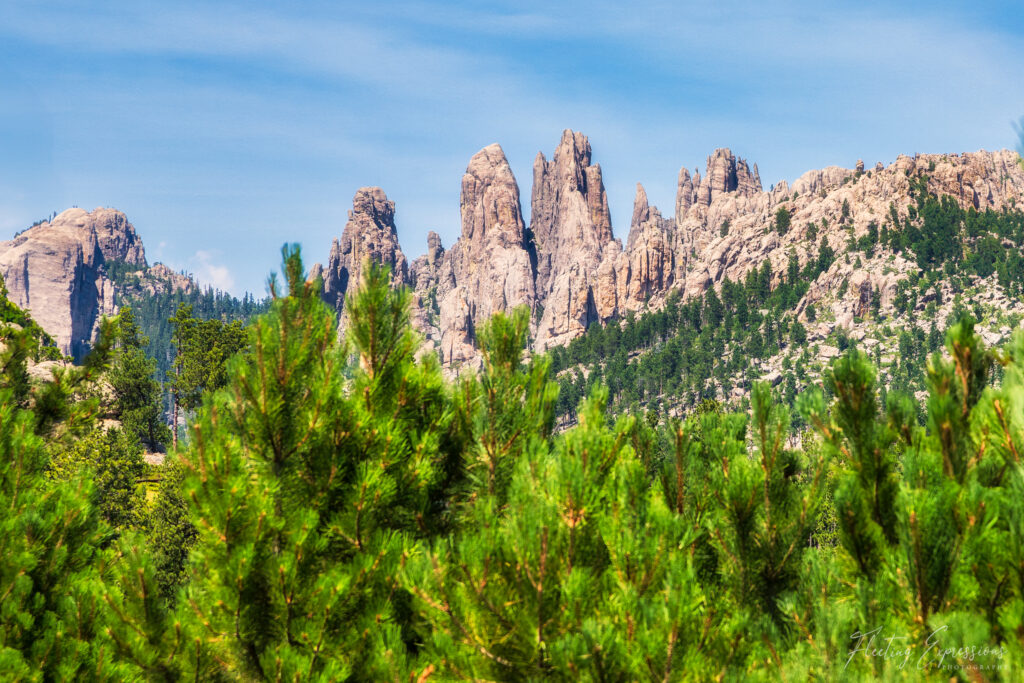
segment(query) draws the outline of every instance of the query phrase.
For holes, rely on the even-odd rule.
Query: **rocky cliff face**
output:
[[[475,328],[495,313],[526,305],[532,310],[536,302],[535,271],[520,204],[518,185],[501,147],[495,144],[485,148],[472,157],[462,180],[460,207],[462,227],[460,238],[444,256],[439,277],[439,326],[441,359],[445,363],[464,362],[474,357]]]
[[[649,205],[646,193],[642,185],[638,184],[630,230],[626,248],[629,270],[626,278],[625,297],[620,303],[620,310],[640,310],[650,298],[666,291],[674,284],[676,275],[675,232],[674,221],[663,218],[657,208]]]
[[[99,317],[116,313],[113,284],[106,276],[103,265],[112,260],[146,268],[144,248],[133,227],[122,212],[110,209],[97,209],[90,213],[78,208],[65,211],[50,221],[32,227],[8,242],[0,243],[0,273],[7,284],[11,300],[28,311],[55,340],[63,353],[79,357],[88,351]]]
[[[928,177],[928,192],[955,197],[962,207],[982,210],[1024,205],[1024,172],[1010,151],[942,155],[899,156],[893,164],[869,172],[833,167],[807,172],[793,183],[779,182],[772,191],[743,196],[738,189],[717,195],[707,207],[692,206],[676,224],[685,237],[679,244],[685,253],[684,266],[675,284],[687,295],[697,295],[726,278],[739,279],[766,260],[776,275],[784,271],[790,254],[795,254],[802,265],[815,256],[822,239],[837,253],[843,253],[850,239],[856,240],[868,233],[869,225],[889,222],[894,211],[901,222],[912,208],[911,180],[923,174]],[[858,313],[860,292],[852,286],[879,290],[884,305],[892,300],[897,281],[918,268],[898,255],[888,263],[863,264],[859,267],[840,259],[812,285],[799,310],[814,302],[827,301],[838,324],[848,328]],[[790,215],[790,227],[783,235],[773,229],[776,213],[782,208]],[[834,296],[843,280],[848,284],[844,298]]]
[[[0,273],[8,287],[11,300],[30,311],[34,319],[52,336],[63,353],[79,360],[91,348],[101,317],[118,313],[118,300],[123,297],[144,297],[177,290],[192,292],[198,287],[191,277],[175,272],[163,264],[148,266],[143,244],[134,227],[123,213],[114,209],[98,208],[91,212],[74,207],[58,215],[51,221],[35,225],[9,241],[0,243]],[[108,274],[116,267],[130,276],[116,284]]]
[[[888,166],[826,167],[763,191],[758,169],[726,149],[715,150],[702,171],[679,170],[674,217],[664,217],[638,184],[626,245],[614,237],[600,165],[593,163],[590,141],[581,133],[565,130],[550,161],[540,152],[534,162],[529,227],[524,219],[519,188],[501,147],[491,144],[472,157],[461,182],[461,235],[447,250],[436,233],[428,235],[427,252],[409,264],[398,243],[394,204],[379,187],[356,191],[348,221],[332,248],[326,267],[314,266],[310,276],[323,279],[325,299],[337,309],[343,327],[345,295],[359,282],[366,258],[389,265],[394,284],[413,288],[413,322],[449,369],[477,363],[476,328],[492,314],[522,305],[533,311],[532,335],[538,350],[569,342],[590,325],[662,305],[669,291],[695,297],[727,278],[737,281],[767,261],[777,282],[792,256],[802,265],[816,256],[822,241],[840,255],[874,225],[902,220],[913,210],[912,186],[926,176],[929,191],[979,210],[1024,206],[1024,173],[1014,152],[902,156]],[[195,287],[191,280],[159,265],[148,269],[143,244],[123,213],[110,209],[72,209],[0,245],[0,269],[15,303],[26,308],[68,354],[81,356],[90,344],[99,316],[116,313],[115,287],[105,273],[113,261],[136,267],[138,293]],[[884,308],[892,303],[898,283],[917,268],[902,255],[889,254],[886,261],[837,259],[810,287],[796,310],[814,334],[825,334],[803,315],[812,303],[835,325],[850,327],[877,293]],[[787,231],[774,230],[776,216],[783,208],[790,219]]]

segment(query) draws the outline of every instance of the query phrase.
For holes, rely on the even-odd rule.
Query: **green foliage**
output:
[[[774,229],[778,234],[782,235],[789,231],[788,230],[791,222],[791,215],[787,207],[783,206],[777,209],[774,218]]]
[[[51,445],[48,475],[53,479],[60,481],[72,480],[79,475],[90,476],[93,482],[92,495],[94,504],[103,518],[113,527],[125,529],[142,524],[145,516],[145,493],[139,482],[146,470],[139,442],[125,430],[94,428],[90,433],[70,443],[55,443]]]
[[[243,326],[239,320],[226,323],[218,319],[200,319],[193,316],[193,306],[182,303],[169,321],[173,329],[174,358],[172,369],[168,374],[172,391],[181,407],[187,410],[196,410],[204,393],[214,391],[225,385],[227,378],[227,360],[233,355],[244,349],[247,340]]]
[[[182,494],[181,488],[185,471],[176,459],[163,465],[156,498],[146,520],[148,528],[147,539],[147,548],[152,558],[154,577],[161,598],[172,607],[180,589],[186,584],[188,556],[197,536],[197,530],[190,520],[188,504]]]
[[[187,445],[165,465],[151,509],[139,500],[139,448],[128,430],[98,431],[96,380],[110,342],[101,337],[98,355],[33,389],[19,382],[29,341],[16,338],[0,351],[0,525],[0,665],[10,678],[148,680],[950,680],[1018,680],[1024,671],[1020,624],[1024,613],[1024,331],[1003,352],[988,350],[962,315],[915,380],[928,391],[923,406],[906,393],[883,387],[872,361],[847,338],[819,388],[796,387],[809,354],[785,353],[784,402],[764,383],[752,382],[748,410],[734,411],[694,386],[691,411],[677,419],[656,394],[677,376],[710,378],[733,358],[726,347],[777,352],[808,334],[791,314],[817,258],[774,275],[769,265],[698,299],[669,298],[661,312],[596,329],[550,358],[527,355],[528,311],[496,316],[479,330],[483,367],[449,384],[432,354],[416,359],[420,342],[409,325],[409,292],[392,289],[388,271],[367,262],[363,281],[346,303],[346,338],[339,342],[334,315],[305,276],[297,248],[284,249],[284,288],[271,280],[272,309],[248,327],[245,347],[226,362],[221,389],[204,383]],[[922,331],[900,333],[899,378],[941,342]],[[576,423],[555,431],[559,384],[590,395],[573,409]],[[121,319],[118,352],[145,344],[129,313]],[[185,339],[202,325],[183,308],[175,323]],[[634,348],[666,365],[646,367],[626,354]],[[882,656],[888,644],[906,654]]]
[[[130,307],[124,307],[117,318],[117,357],[107,376],[115,398],[115,414],[130,435],[146,442],[153,448],[169,439],[170,432],[163,418],[160,384],[154,378],[157,364],[142,351],[148,340],[142,335]]]
[[[47,477],[49,445],[61,443],[94,425],[95,403],[76,399],[70,388],[82,386],[90,376],[85,368],[61,373],[43,394],[45,415],[24,407],[24,398],[15,392],[20,383],[9,378],[22,372],[30,330],[14,333],[0,355],[4,381],[0,391],[0,570],[0,669],[9,680],[58,680],[118,678],[117,667],[103,638],[102,583],[108,560],[107,546],[111,530],[101,521],[98,508],[88,503],[92,487],[91,478],[74,474],[66,478]],[[92,358],[89,368],[103,360]],[[60,402],[61,411],[50,409]],[[101,488],[111,482],[99,481]]]
[[[453,677],[510,680],[552,678],[564,680],[666,678],[711,671],[699,648],[709,637],[701,615],[708,609],[701,596],[687,552],[690,534],[666,505],[657,488],[652,490],[629,437],[638,428],[631,417],[610,429],[605,425],[602,391],[582,406],[580,424],[558,440],[553,452],[540,445],[523,453],[509,482],[508,505],[498,510],[484,499],[473,503],[482,513],[453,541],[407,557],[402,579],[416,595],[414,606],[424,619],[422,659],[428,668],[440,667]]]
[[[156,378],[163,379],[172,368],[175,357],[174,324],[168,316],[169,311],[178,311],[181,306],[191,307],[191,314],[198,320],[218,320],[227,325],[238,320],[244,324],[256,316],[266,312],[271,304],[269,299],[256,300],[250,293],[240,299],[216,290],[195,288],[188,291],[174,288],[171,281],[162,282],[153,290],[140,288],[138,278],[132,275],[138,267],[122,262],[106,261],[104,265],[108,275],[122,290],[117,303],[131,308],[141,334],[148,339],[145,349],[148,356],[156,360],[157,364]]]
[[[169,634],[152,654],[149,640],[126,640],[125,656],[152,673],[170,665],[178,675],[337,680],[352,676],[371,680],[402,664],[406,649],[401,596],[394,579],[405,538],[425,537],[442,527],[447,510],[437,497],[445,489],[452,409],[436,360],[415,361],[416,341],[408,326],[408,292],[391,292],[385,270],[367,265],[365,287],[347,302],[356,361],[351,366],[346,346],[338,343],[333,314],[306,280],[297,248],[284,250],[287,293],[279,293],[276,279],[270,282],[275,299],[270,313],[250,326],[249,352],[228,362],[228,385],[207,398],[199,411],[185,458],[182,492],[197,534],[186,567],[184,586],[172,612],[154,627]],[[180,558],[166,553],[149,572],[153,585],[166,591],[181,583]],[[187,533],[172,495],[163,506],[163,533],[172,540]],[[138,623],[149,614],[135,602],[126,606]]]

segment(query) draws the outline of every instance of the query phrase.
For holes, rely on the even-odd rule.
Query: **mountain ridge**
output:
[[[565,129],[550,159],[539,151],[533,166],[529,222],[523,209],[519,184],[499,144],[489,145],[472,157],[463,176],[460,197],[461,234],[447,249],[435,232],[428,233],[426,253],[409,260],[402,249],[394,219],[395,204],[380,187],[358,189],[345,227],[331,248],[326,267],[316,263],[309,275],[324,279],[323,298],[337,311],[340,329],[345,326],[344,298],[359,278],[365,257],[391,266],[393,283],[413,289],[413,321],[448,370],[477,365],[476,327],[494,313],[523,305],[531,309],[531,333],[537,351],[565,345],[583,335],[590,326],[662,306],[670,292],[693,298],[768,263],[774,287],[794,257],[800,268],[817,258],[823,245],[840,255],[873,230],[901,230],[913,211],[915,190],[952,198],[960,207],[983,211],[1024,207],[1024,171],[1011,151],[900,156],[889,166],[814,169],[764,191],[757,166],[721,147],[707,157],[704,171],[680,168],[673,216],[664,216],[638,182],[626,243],[614,234],[600,166],[585,134]],[[108,272],[113,264],[143,272],[148,283],[138,286],[137,296],[160,287],[195,288],[195,282],[160,265],[148,266],[142,241],[125,215],[114,209],[70,209],[0,244],[0,270],[16,303],[31,311],[65,353],[78,356],[86,349],[100,317],[117,313],[116,289]],[[796,307],[797,318],[806,323],[808,306],[825,305],[835,315],[835,325],[850,328],[876,290],[883,308],[892,306],[898,285],[915,267],[905,259],[857,272],[851,296],[835,297],[840,282],[847,282],[858,269],[837,267],[819,274]]]

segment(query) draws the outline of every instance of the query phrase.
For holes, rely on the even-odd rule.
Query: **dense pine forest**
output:
[[[157,362],[157,373],[162,377],[172,370],[176,347],[173,339],[175,332],[174,325],[168,315],[168,311],[176,311],[182,306],[190,307],[193,316],[202,320],[219,320],[226,323],[238,322],[243,323],[268,310],[269,301],[256,299],[249,293],[240,299],[225,292],[208,287],[180,288],[171,283],[163,283],[149,291],[142,289],[144,276],[134,266],[120,262],[110,262],[105,265],[106,272],[121,292],[117,304],[131,306],[141,332],[148,340],[145,352]]]
[[[419,341],[409,323],[410,293],[390,288],[387,270],[367,265],[364,281],[345,306],[350,320],[343,340],[295,248],[287,248],[267,311],[247,324],[201,320],[184,304],[167,323],[177,360],[170,367],[189,431],[158,469],[142,460],[142,447],[169,439],[138,313],[129,308],[104,324],[94,350],[79,366],[58,366],[47,381],[30,380],[26,370],[45,342],[25,319],[4,328],[0,368],[0,520],[0,671],[15,680],[874,680],[1019,680],[1024,667],[1024,334],[1002,349],[985,348],[966,312],[948,329],[922,368],[926,400],[882,385],[872,358],[851,343],[814,384],[788,398],[766,383],[752,382],[746,407],[735,412],[704,400],[678,417],[607,406],[630,385],[594,381],[574,408],[575,426],[557,432],[555,419],[566,406],[556,372],[597,352],[613,357],[657,336],[687,363],[691,349],[722,342],[744,310],[765,329],[768,311],[787,309],[799,294],[797,277],[770,290],[761,271],[699,301],[675,301],[662,312],[591,334],[554,356],[526,355],[529,310],[497,315],[479,331],[482,371],[446,381],[434,354],[418,355]],[[799,343],[797,322],[763,335],[761,344]]]
[[[608,389],[610,414],[650,412],[652,420],[662,419],[664,413],[695,410],[704,401],[719,401],[737,386],[747,389],[762,375],[754,363],[782,355],[781,397],[789,407],[792,421],[804,425],[795,401],[799,392],[811,383],[808,368],[818,360],[809,348],[807,329],[798,314],[813,323],[818,315],[812,302],[804,312],[797,308],[811,284],[840,257],[857,266],[877,254],[902,255],[920,268],[900,283],[893,310],[883,312],[878,291],[873,291],[867,313],[871,323],[880,328],[900,317],[905,327],[886,330],[899,350],[898,362],[886,372],[880,387],[912,393],[927,390],[927,359],[941,348],[943,337],[935,310],[943,301],[943,284],[955,298],[951,319],[967,314],[981,319],[981,310],[962,295],[974,281],[995,276],[995,284],[1011,298],[1018,298],[1024,290],[1024,212],[1016,208],[999,211],[964,209],[951,197],[928,193],[928,175],[911,177],[911,195],[917,202],[902,219],[895,210],[856,240],[851,234],[841,254],[822,237],[803,264],[793,252],[784,272],[774,274],[768,261],[749,271],[742,282],[725,279],[718,288],[708,288],[702,297],[685,300],[674,290],[659,309],[594,326],[567,346],[549,350],[560,390],[556,414],[572,423],[581,400],[601,385]],[[838,326],[827,341],[843,352],[851,345],[847,330]],[[780,207],[772,228],[781,232],[792,229],[787,209]],[[827,226],[807,225],[806,238],[813,243]]]

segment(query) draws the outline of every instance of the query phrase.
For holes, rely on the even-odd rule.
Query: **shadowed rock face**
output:
[[[106,276],[102,267],[106,262],[119,261],[146,268],[145,252],[141,241],[123,213],[112,209],[97,209],[91,213],[78,208],[67,210],[53,219],[30,228],[12,240],[0,244],[0,273],[6,282],[11,300],[29,311],[33,317],[55,340],[63,353],[79,358],[89,350],[100,316],[116,314],[113,284]]]

